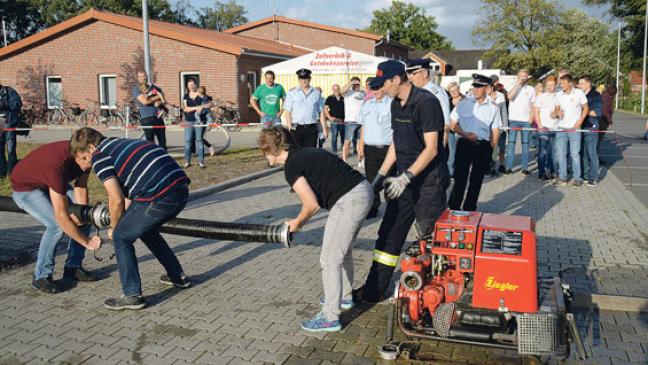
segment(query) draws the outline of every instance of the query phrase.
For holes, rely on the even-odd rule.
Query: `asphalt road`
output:
[[[601,146],[600,157],[605,163],[601,178],[610,172],[622,181],[626,188],[631,191],[644,206],[648,207],[648,142],[641,139],[644,132],[645,123],[648,117],[617,111],[614,115],[614,124],[612,129],[617,133],[606,135]]]

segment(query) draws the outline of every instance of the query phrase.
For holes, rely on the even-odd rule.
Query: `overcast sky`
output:
[[[377,9],[389,7],[391,0],[373,0],[369,1],[353,0],[275,0],[277,7],[277,14],[299,19],[320,22],[325,24],[349,28],[360,28],[369,25],[372,12]],[[464,49],[479,48],[470,38],[471,31],[479,16],[479,12],[482,1],[478,0],[404,0],[408,3],[413,3],[426,9],[427,14],[434,15],[439,26],[438,31],[443,35],[450,39],[457,49]],[[247,18],[253,21],[272,15],[271,0],[237,0],[238,3],[243,5],[248,12]],[[609,22],[605,7],[590,7],[583,5],[580,0],[567,0],[558,2],[567,7],[578,7],[593,16],[601,18],[605,23]],[[189,0],[195,8],[213,6],[214,0]],[[228,0],[220,0],[224,3]]]

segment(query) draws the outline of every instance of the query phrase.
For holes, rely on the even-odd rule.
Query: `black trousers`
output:
[[[364,145],[365,163],[365,172],[367,180],[371,183],[374,179],[383,163],[388,151],[389,146],[378,146]],[[381,204],[380,191],[374,191],[374,196],[373,205],[370,212],[376,212],[379,208]]]
[[[158,144],[160,146],[164,149],[167,150],[166,141],[166,134],[165,128],[145,128],[144,132],[146,140],[150,142],[155,143],[155,138],[157,138]],[[161,118],[153,117],[147,117],[141,119],[141,125],[146,127],[155,126],[165,126],[164,122]]]
[[[376,302],[385,298],[390,294],[385,293],[389,286],[391,277],[397,265],[400,254],[408,233],[415,219],[424,237],[431,234],[436,221],[446,208],[446,189],[449,183],[449,175],[446,162],[442,161],[425,176],[417,176],[397,200],[388,200],[385,214],[378,233],[378,238],[375,246],[373,262],[362,293],[363,300]]]
[[[316,123],[305,125],[296,125],[295,129],[291,130],[291,133],[296,142],[298,146],[303,147],[317,147],[318,137],[318,129]]]
[[[454,184],[448,203],[450,209],[454,210],[475,211],[481,187],[485,174],[489,171],[492,152],[492,148],[489,141],[480,141],[472,142],[462,138],[458,140],[455,159]],[[468,192],[463,199],[468,180],[469,180]]]

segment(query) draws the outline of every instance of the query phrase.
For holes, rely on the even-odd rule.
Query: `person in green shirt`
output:
[[[281,125],[281,120],[280,118],[283,110],[280,106],[280,100],[284,100],[286,96],[285,90],[282,85],[274,83],[275,75],[273,71],[269,70],[264,73],[265,83],[256,88],[250,100],[251,105],[260,117],[260,120],[264,127],[269,127],[273,125]]]

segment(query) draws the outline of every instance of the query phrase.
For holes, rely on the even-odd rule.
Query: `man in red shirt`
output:
[[[69,236],[68,255],[65,265],[64,278],[81,281],[93,281],[97,279],[82,268],[82,262],[86,249],[97,250],[102,243],[98,236],[88,237],[87,230],[79,227],[80,223],[74,215],[68,213],[68,200],[73,201],[78,204],[88,204],[87,182],[91,164],[82,160],[77,160],[71,155],[69,141],[60,141],[41,146],[30,153],[16,165],[11,176],[12,196],[17,205],[28,213],[46,227],[40,242],[32,287],[43,292],[53,294],[59,292],[60,288],[52,279],[56,246],[65,232]],[[74,189],[69,185],[74,180]]]

